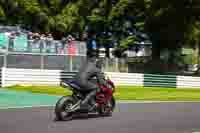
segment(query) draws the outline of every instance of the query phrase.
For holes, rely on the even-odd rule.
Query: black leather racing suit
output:
[[[88,59],[87,61],[83,63],[79,71],[75,77],[75,79],[78,85],[84,90],[81,91],[88,91],[90,92],[86,97],[82,103],[83,106],[88,105],[89,100],[95,96],[96,92],[100,91],[100,89],[94,81],[94,77],[96,77],[96,81],[101,84],[104,85],[106,85],[106,82],[105,82],[103,73],[101,71],[101,62],[96,62],[95,59]]]

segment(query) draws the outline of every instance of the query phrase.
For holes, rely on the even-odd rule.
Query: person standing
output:
[[[87,56],[92,56],[90,55],[94,56],[95,54],[95,57],[98,57],[97,44],[96,38],[96,34],[93,32],[92,32],[88,34],[87,43]]]

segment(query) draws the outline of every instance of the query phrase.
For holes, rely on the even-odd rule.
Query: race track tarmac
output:
[[[132,103],[126,104],[118,104],[116,109],[112,117],[98,117],[94,115],[90,115],[89,118],[82,116],[74,118],[74,120],[67,122],[58,122],[54,121],[53,107],[26,108],[22,109],[4,109],[0,110],[0,133],[200,133],[200,103]]]

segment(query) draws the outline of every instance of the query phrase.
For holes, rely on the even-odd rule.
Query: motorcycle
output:
[[[104,80],[107,82],[107,86],[104,86],[98,83],[96,84],[99,86],[100,90],[100,92],[97,92],[95,98],[93,99],[95,102],[95,103],[92,109],[90,110],[81,109],[80,106],[79,106],[89,92],[81,91],[82,89],[73,81],[63,82],[62,80],[61,85],[62,87],[68,88],[72,91],[72,95],[70,96],[64,96],[59,99],[56,104],[55,109],[56,120],[67,121],[73,119],[73,115],[77,113],[96,113],[101,116],[112,116],[112,112],[114,111],[116,102],[115,103],[115,99],[113,95],[115,91],[115,86],[113,82],[107,77],[106,79],[104,76]]]

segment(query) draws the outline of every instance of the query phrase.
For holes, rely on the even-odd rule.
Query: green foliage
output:
[[[127,38],[120,41],[120,46],[118,47],[125,49],[127,49],[130,45],[134,45],[137,38],[135,37],[137,36],[128,36]]]
[[[147,32],[153,41],[153,45],[159,49],[152,53],[159,52],[164,48],[174,49],[179,47],[178,44],[186,45],[184,44],[198,45],[200,41],[200,23],[199,19],[200,5],[200,0],[184,0],[180,1],[176,0],[105,0],[70,0],[72,1],[64,0],[17,0],[13,1],[4,0],[0,0],[0,22],[4,22],[8,24],[24,24],[31,27],[34,31],[49,32],[67,32],[77,32],[82,33],[86,25],[88,25],[93,28],[96,32],[101,32],[108,29],[118,33],[119,34],[114,34],[108,38],[101,37],[97,39],[104,45],[109,43],[113,40],[116,40],[119,44],[119,49],[123,49],[130,45],[134,44],[135,38],[128,35],[122,35],[126,34],[127,26],[127,17],[134,17],[138,19],[134,20],[129,20],[130,27],[136,27],[140,30]],[[156,56],[160,54],[152,54]]]
[[[6,19],[5,16],[6,18],[4,11],[2,7],[0,5],[0,21],[4,21]]]
[[[195,46],[200,44],[200,22],[198,21],[196,21],[192,23],[188,29],[188,31],[185,35],[186,38],[185,39],[186,44],[192,47],[196,47]]]
[[[193,54],[188,54],[190,55],[186,55],[183,59],[185,64],[194,65],[194,64],[198,64],[198,56],[197,56]]]
[[[117,5],[113,7],[110,13],[109,18],[111,21],[113,18],[117,18],[123,16],[125,14],[125,10],[128,6],[129,4],[129,0],[121,0],[116,4]]]

